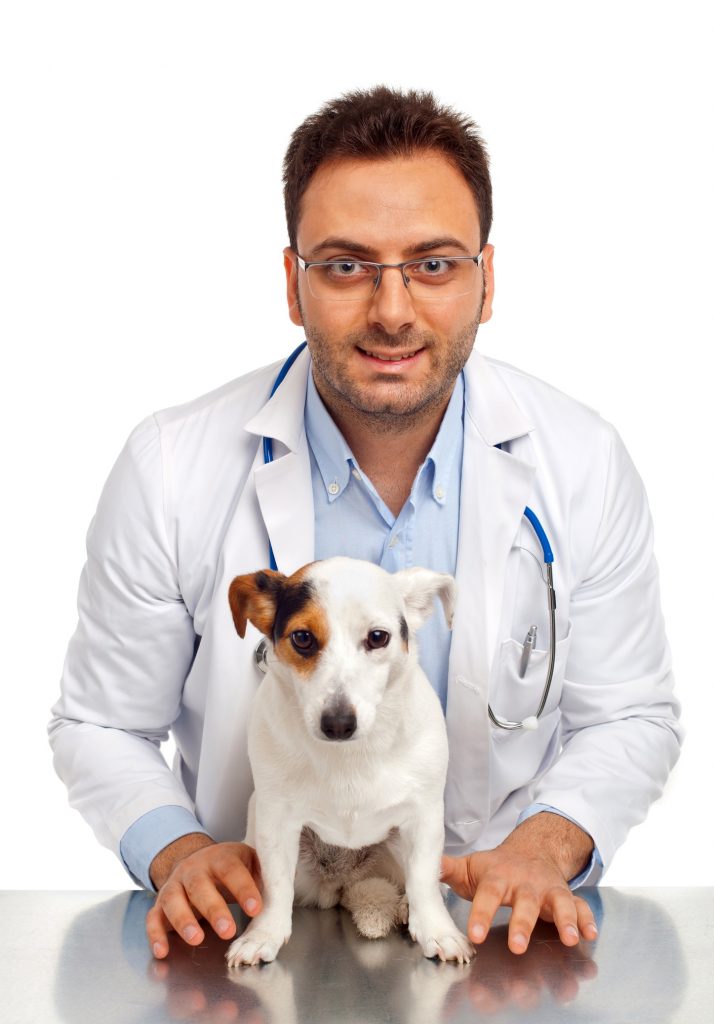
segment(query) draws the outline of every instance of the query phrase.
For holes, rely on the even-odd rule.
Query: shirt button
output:
[[[396,547],[399,542],[399,535],[395,536],[390,539],[388,547],[392,548]]]
[[[437,485],[434,492],[437,499],[442,500],[445,496],[445,490],[441,485]]]
[[[352,474],[355,479],[359,481],[362,479],[360,474],[358,470],[356,469],[352,469]]]
[[[334,481],[328,485],[328,491],[331,495],[335,495],[339,493],[340,487],[338,483]]]

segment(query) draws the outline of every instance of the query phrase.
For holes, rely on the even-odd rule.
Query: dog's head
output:
[[[290,576],[268,570],[236,577],[229,586],[229,601],[237,633],[244,638],[248,620],[273,643],[269,661],[280,677],[291,681],[309,733],[319,740],[357,740],[371,731],[386,689],[416,667],[415,633],[433,610],[434,596],[441,598],[448,627],[452,625],[455,584],[452,576],[417,567],[392,574],[369,562],[339,557],[311,563]]]

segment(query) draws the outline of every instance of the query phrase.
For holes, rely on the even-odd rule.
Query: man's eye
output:
[[[339,261],[328,264],[325,268],[328,274],[333,277],[343,278],[350,277],[356,277],[366,273],[367,269],[363,264],[353,261]]]
[[[311,651],[316,647],[316,641],[314,635],[310,632],[306,630],[299,630],[291,632],[290,639],[293,646],[297,651],[304,653]]]
[[[422,276],[431,277],[438,277],[450,273],[454,268],[454,263],[449,260],[441,258],[435,258],[422,261],[417,264],[413,264],[410,268],[411,272]]]
[[[386,647],[389,642],[390,635],[387,631],[376,629],[369,632],[367,636],[366,643],[367,648],[372,650]]]

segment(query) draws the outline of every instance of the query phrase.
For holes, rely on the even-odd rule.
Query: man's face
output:
[[[314,298],[290,248],[284,250],[290,315],[293,322],[304,327],[312,357],[316,385],[332,412],[364,414],[387,423],[445,406],[457,377],[471,351],[479,323],[490,318],[493,292],[493,247],[486,244],[473,291],[450,300],[415,301],[397,269],[386,269],[374,297],[363,301],[339,301]],[[420,257],[476,255],[480,249],[480,228],[475,200],[463,176],[439,153],[428,152],[405,158],[370,160],[340,160],[319,167],[303,196],[297,239],[299,254],[308,261],[344,258],[396,263]],[[409,355],[398,362],[378,358]]]

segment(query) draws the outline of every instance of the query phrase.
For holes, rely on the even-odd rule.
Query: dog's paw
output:
[[[420,944],[424,953],[425,957],[431,958],[438,957],[442,962],[455,961],[461,964],[468,964],[476,952],[467,937],[455,930],[452,934],[446,934],[421,940]]]
[[[232,942],[226,954],[226,960],[229,967],[235,967],[241,965],[254,965],[260,962],[272,962],[276,957],[280,949],[290,936],[290,932],[285,934],[280,930],[275,930],[260,924],[257,920],[251,922],[242,934]]]
[[[461,964],[468,964],[475,953],[474,947],[465,935],[460,932],[449,918],[445,921],[440,917],[431,922],[428,918],[418,923],[410,914],[409,928],[412,939],[420,944],[425,957],[432,958],[437,957],[443,961],[456,961]]]

